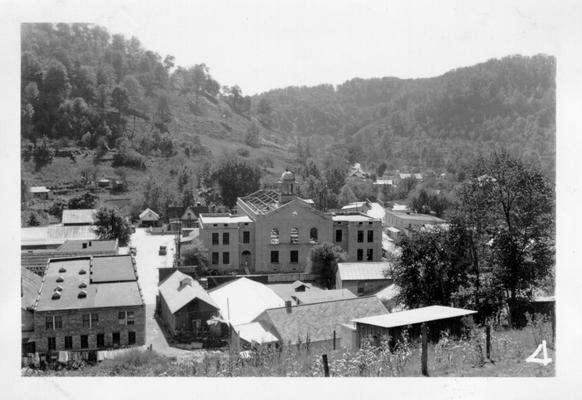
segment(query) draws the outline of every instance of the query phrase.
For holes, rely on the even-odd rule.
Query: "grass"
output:
[[[286,346],[282,351],[266,349],[259,351],[251,359],[244,359],[238,354],[227,353],[208,355],[201,361],[176,361],[160,355],[155,352],[135,350],[124,354],[113,360],[106,360],[99,364],[75,370],[44,371],[24,370],[23,376],[174,376],[235,377],[323,377],[322,353],[328,355],[330,373],[331,377],[414,377],[421,376],[419,343],[413,343],[406,340],[392,352],[386,344],[375,347],[366,344],[358,351],[336,350],[329,348],[306,349],[304,344],[300,350],[295,346]],[[555,376],[555,354],[550,336],[544,336],[549,343],[548,355],[553,361],[547,366],[524,362],[540,343],[540,332],[550,333],[549,321],[535,321],[522,330],[492,331],[492,362],[486,359],[484,329],[473,330],[469,339],[453,340],[444,334],[439,343],[428,346],[428,376],[441,377],[547,377]]]

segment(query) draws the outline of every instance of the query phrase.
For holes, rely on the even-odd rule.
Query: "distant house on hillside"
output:
[[[51,190],[44,186],[32,186],[34,187],[30,187],[30,192],[33,199],[44,200],[49,200],[50,198]]]
[[[154,227],[159,226],[159,223],[160,217],[157,213],[152,210],[148,208],[147,208],[139,215],[140,225],[140,226],[145,227]]]

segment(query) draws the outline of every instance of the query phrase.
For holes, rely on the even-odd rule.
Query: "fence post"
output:
[[[491,327],[489,323],[486,326],[486,355],[488,360],[491,361]]]
[[[425,322],[423,322],[421,326],[422,345],[421,348],[421,372],[423,376],[428,376],[428,365],[427,361],[428,353],[427,355],[428,349],[427,330],[427,326]]]
[[[327,356],[326,354],[323,354],[322,357],[323,366],[324,370],[324,375],[325,377],[329,377],[329,368]]]
[[[336,332],[334,329],[333,334],[333,350],[336,350]]]

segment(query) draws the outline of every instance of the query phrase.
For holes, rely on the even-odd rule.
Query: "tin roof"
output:
[[[390,267],[390,263],[385,261],[381,261],[379,262],[354,262],[338,263],[338,272],[339,276],[342,281],[357,280],[384,280],[391,279],[384,274]]]
[[[176,312],[192,301],[198,299],[211,306],[217,309],[219,308],[200,284],[189,276],[179,271],[176,271],[162,282],[159,287],[160,294],[164,299],[169,309],[172,314]]]
[[[30,187],[30,192],[33,193],[46,193],[50,192],[50,188],[49,190],[46,186],[32,186],[34,187]]]
[[[34,306],[34,304],[41,288],[42,284],[42,277],[29,270],[25,268],[21,268],[21,284],[22,288],[21,307],[24,309]]]
[[[286,307],[268,309],[254,320],[258,322],[265,322],[272,327],[272,331],[284,345],[297,343],[298,339],[305,343],[307,336],[311,342],[331,340],[335,331],[338,338],[340,334],[339,326],[357,318],[385,313],[387,310],[378,298],[374,296],[368,296],[309,304],[292,306],[289,313]]]
[[[92,225],[95,223],[95,219],[97,211],[94,209],[64,209],[62,216],[62,222],[64,225],[71,224],[81,224]]]
[[[200,214],[199,218],[202,224],[213,224],[246,223],[253,222],[248,216],[244,215],[233,215],[229,214],[215,215]]]
[[[277,342],[278,341],[277,337],[267,330],[267,329],[262,323],[258,322],[253,322],[245,324],[240,324],[233,327],[233,329],[238,333],[239,337],[249,343],[256,343],[261,344]]]
[[[304,292],[297,292],[293,295],[299,300],[299,304],[308,304],[324,302],[337,300],[348,299],[358,297],[347,289],[333,289],[331,290],[308,291]]]
[[[360,318],[351,320],[354,322],[386,328],[388,328],[411,325],[420,323],[469,315],[477,313],[476,311],[437,305],[425,307],[392,313]]]

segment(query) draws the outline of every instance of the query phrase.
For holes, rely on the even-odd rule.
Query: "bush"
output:
[[[250,153],[248,149],[240,148],[235,152],[240,156],[243,157],[247,157],[247,159],[250,155]]]
[[[134,150],[129,149],[122,151],[118,152],[113,158],[112,167],[127,167],[135,169],[144,170],[146,169],[146,159],[141,155]]]

